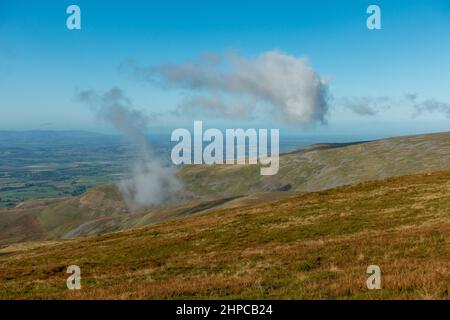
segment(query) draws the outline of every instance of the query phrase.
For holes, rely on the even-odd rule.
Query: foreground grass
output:
[[[319,192],[299,195],[262,205],[251,205],[189,216],[148,227],[83,239],[27,246],[23,245],[4,249],[9,254],[0,256],[0,299],[181,299],[185,298],[204,299],[252,299],[256,298],[295,299],[427,299],[431,298],[448,299],[450,282],[450,171],[440,171],[435,173],[393,178],[378,182],[371,182]],[[80,266],[82,274],[82,290],[70,291],[66,288],[66,267],[73,264]],[[367,290],[366,285],[366,267],[372,264],[379,265],[382,272],[382,290]]]

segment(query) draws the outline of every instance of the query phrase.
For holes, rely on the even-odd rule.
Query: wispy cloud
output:
[[[206,54],[190,62],[175,64],[167,64],[147,67],[138,65],[133,61],[129,61],[122,65],[122,69],[143,80],[169,88],[182,89],[187,91],[187,97],[179,104],[177,114],[203,114],[231,118],[253,118],[258,107],[272,114],[283,122],[295,125],[306,125],[324,122],[329,108],[328,101],[328,83],[314,71],[305,58],[292,56],[277,50],[262,53],[252,59],[243,57],[235,53],[229,53],[224,55]]]
[[[174,113],[179,116],[189,115],[196,116],[219,117],[225,119],[235,119],[250,120],[256,118],[260,111],[267,113],[275,120],[297,126],[325,123],[331,105],[337,108],[343,108],[363,117],[376,116],[393,107],[404,106],[412,108],[414,117],[425,112],[441,112],[450,117],[450,104],[433,99],[420,101],[417,94],[409,93],[400,98],[385,96],[344,96],[333,99],[329,89],[328,82],[313,69],[306,58],[293,56],[277,50],[272,50],[260,54],[252,58],[244,57],[234,52],[221,55],[213,53],[207,53],[185,63],[172,63],[148,66],[142,66],[133,60],[128,60],[121,65],[121,70],[136,78],[167,89],[182,90],[183,96]]]
[[[410,109],[414,118],[419,116],[424,113],[441,113],[450,118],[450,105],[449,103],[432,98],[421,100],[418,94],[414,93],[408,93],[400,98],[395,98],[386,96],[372,97],[343,97],[335,100],[338,107],[343,107],[350,110],[355,113],[362,116],[373,116],[379,114],[381,111],[386,110],[394,106],[403,106]]]
[[[144,112],[134,109],[131,101],[120,88],[115,87],[104,93],[100,94],[92,90],[81,91],[76,94],[78,100],[88,105],[100,120],[104,120],[111,124],[122,133],[134,150],[138,158],[131,165],[131,177],[125,180],[119,181],[117,185],[129,207],[133,210],[157,204],[172,199],[181,188],[181,184],[177,178],[173,167],[165,166],[160,159],[153,154],[151,147],[147,140],[146,134],[151,117],[147,116]]]
[[[427,99],[420,101],[418,101],[417,95],[414,97],[408,100],[412,103],[415,110],[413,117],[417,117],[422,114],[426,112],[432,113],[436,113],[435,112],[444,114],[446,117],[450,118],[450,103],[444,102],[433,98]]]
[[[381,110],[390,108],[392,103],[390,98],[385,96],[375,97],[364,96],[362,97],[343,97],[337,100],[337,104],[359,115],[364,116],[373,116],[379,113]]]

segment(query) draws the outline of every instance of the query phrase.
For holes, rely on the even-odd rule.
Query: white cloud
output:
[[[157,66],[145,67],[138,66],[132,62],[127,65],[128,69],[139,78],[171,88],[183,89],[188,91],[188,98],[181,102],[178,113],[205,114],[231,118],[247,118],[253,116],[257,106],[271,113],[284,122],[296,125],[305,125],[324,121],[328,110],[328,87],[326,81],[317,74],[309,65],[307,59],[286,54],[277,50],[262,53],[253,59],[244,58],[234,53],[221,57],[212,54],[204,55],[195,61],[181,64],[166,64]]]

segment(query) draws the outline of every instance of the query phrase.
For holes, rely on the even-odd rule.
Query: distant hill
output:
[[[291,193],[282,199],[242,203],[238,206],[209,208],[209,213],[192,212],[187,216],[145,227],[76,240],[16,244],[0,250],[0,299],[259,299],[449,299],[450,223],[450,170],[430,173],[392,178],[336,188],[325,191],[308,193]],[[69,291],[66,287],[66,267],[73,264],[78,265],[82,273],[82,290]],[[115,215],[111,201],[116,195],[110,194],[107,201],[99,192],[79,201],[90,207],[94,204],[108,208],[103,215]],[[381,268],[382,290],[367,290],[367,267],[374,264]],[[62,199],[60,215],[70,216],[73,212]],[[395,146],[397,151],[404,148],[389,140],[385,146]],[[55,214],[48,211],[49,217],[39,216],[43,223]],[[36,223],[30,219],[23,222],[32,225]]]
[[[0,209],[0,244],[34,240],[52,240],[73,238],[79,236],[94,235],[146,225],[177,217],[224,208],[232,208],[244,205],[263,203],[287,197],[293,194],[325,190],[339,186],[356,184],[361,182],[432,171],[450,167],[450,133],[432,134],[392,138],[375,141],[346,144],[321,144],[299,149],[281,156],[279,174],[272,176],[261,176],[259,167],[254,165],[198,165],[186,166],[178,173],[185,185],[183,192],[178,195],[179,202],[167,203],[159,207],[146,209],[132,214],[128,211],[114,185],[104,185],[91,189],[81,196],[37,201],[27,201],[14,209]]]
[[[345,144],[320,144],[296,150],[282,156],[280,160],[280,169],[277,175],[271,176],[261,176],[257,166],[216,166],[212,169],[207,165],[190,166],[184,169],[181,174],[185,180],[191,192],[204,195],[231,196],[263,191],[270,191],[284,189],[307,192],[322,190],[344,185],[428,171],[442,169],[450,167],[450,132],[390,138],[374,141]]]
[[[22,131],[18,130],[0,130],[0,147],[11,146],[33,146],[40,145],[48,147],[55,146],[63,146],[82,145],[86,144],[90,145],[121,144],[123,143],[122,136],[115,134],[105,134],[94,132],[79,130],[26,130]],[[162,140],[170,139],[170,133],[157,133],[151,132],[147,137],[153,144],[160,145]]]
[[[50,146],[53,144],[59,145],[93,143],[117,142],[119,137],[115,136],[85,131],[69,130],[65,131],[43,130],[12,131],[0,130],[0,146],[25,145],[30,145],[37,144]]]

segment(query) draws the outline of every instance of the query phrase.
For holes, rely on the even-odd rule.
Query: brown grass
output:
[[[31,245],[2,249],[10,254],[0,257],[0,298],[9,299],[209,299],[269,299],[448,299],[450,280],[450,170],[390,179],[337,188],[321,192],[298,195],[264,204],[254,204],[197,214],[147,227],[42,246]],[[82,290],[72,292],[66,288],[66,267],[72,264],[80,265],[82,273]],[[366,267],[372,264],[380,265],[382,273],[382,290],[368,290],[366,286]]]

